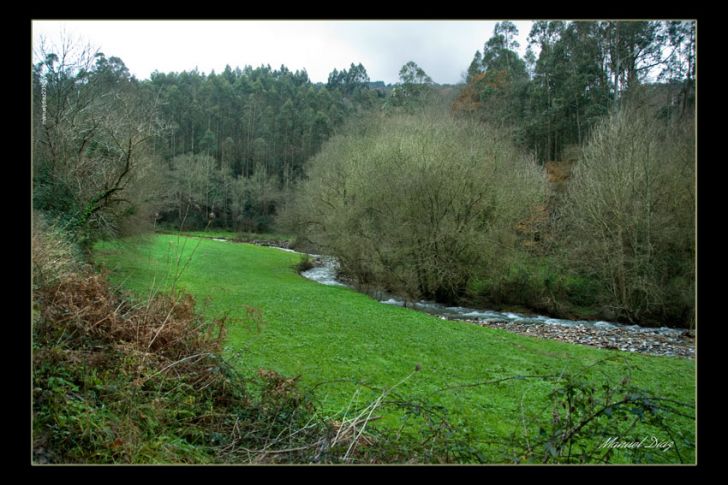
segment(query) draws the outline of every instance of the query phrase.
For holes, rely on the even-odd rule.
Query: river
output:
[[[518,333],[617,350],[663,355],[694,357],[694,341],[692,332],[685,329],[670,328],[665,326],[656,328],[622,324],[617,322],[561,319],[540,315],[528,315],[520,313],[470,308],[458,306],[448,306],[432,301],[405,302],[402,298],[381,292],[371,295],[384,304],[406,307],[438,316],[443,319],[465,321],[483,326],[495,327]],[[325,285],[351,287],[337,278],[338,264],[334,257],[311,255],[318,262],[317,266],[301,273],[304,277]]]
[[[478,325],[503,329],[507,331],[526,335],[616,350],[666,356],[694,357],[695,351],[694,332],[686,329],[671,328],[665,326],[656,328],[605,321],[573,320],[555,318],[546,316],[444,305],[436,302],[423,300],[412,302],[381,292],[369,294],[383,304],[405,307],[435,315],[444,320],[458,320]],[[334,257],[309,254],[317,263],[315,267],[300,273],[304,277],[324,285],[354,288],[338,279],[338,263]],[[264,244],[277,249],[299,254],[303,253],[273,244]],[[217,237],[216,241],[227,241]]]

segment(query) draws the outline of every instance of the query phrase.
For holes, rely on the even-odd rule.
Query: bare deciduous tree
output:
[[[604,301],[618,315],[636,321],[646,316],[669,311],[673,318],[693,308],[691,285],[685,285],[683,279],[690,279],[693,273],[694,235],[694,149],[692,132],[681,127],[668,127],[645,112],[625,108],[599,125],[585,148],[573,174],[564,211],[565,222],[570,225],[569,249],[577,268],[591,268],[608,291]],[[676,306],[683,306],[679,312],[672,310]]]
[[[132,190],[134,185],[144,184],[147,190],[156,173],[149,168],[153,161],[146,142],[162,127],[156,118],[157,110],[155,97],[141,87],[118,58],[107,59],[104,55],[88,46],[83,47],[66,37],[60,45],[51,49],[41,43],[37,54],[42,60],[34,66],[35,88],[42,88],[45,96],[41,99],[43,115],[39,118],[36,110],[33,162],[37,203],[63,213],[71,230],[116,231],[124,216],[137,212],[149,199],[149,191]]]

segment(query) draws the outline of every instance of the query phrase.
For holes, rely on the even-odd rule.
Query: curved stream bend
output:
[[[627,325],[615,322],[559,319],[540,315],[526,315],[518,313],[448,306],[430,301],[407,302],[391,295],[381,293],[376,297],[381,303],[411,308],[433,314],[443,319],[465,321],[483,326],[490,326],[522,334],[618,350],[659,355],[694,357],[694,341],[692,331],[666,327],[653,328],[636,325]],[[351,287],[337,279],[338,263],[334,257],[311,254],[317,262],[316,267],[300,273],[304,277],[325,285]],[[296,252],[285,248],[278,248],[291,252]]]

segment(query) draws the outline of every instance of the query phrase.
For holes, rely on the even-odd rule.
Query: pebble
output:
[[[693,358],[695,353],[694,346],[694,333],[687,331],[674,335],[667,335],[651,332],[646,332],[636,335],[628,330],[617,327],[607,328],[576,326],[570,327],[546,324],[529,320],[528,323],[520,322],[512,322],[494,319],[466,321],[486,327],[499,328],[511,332],[572,343],[587,345],[608,349],[630,352],[635,352],[653,355],[674,356]]]

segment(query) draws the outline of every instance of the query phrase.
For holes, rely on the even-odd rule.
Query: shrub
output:
[[[35,289],[53,284],[74,272],[79,270],[81,266],[79,249],[65,233],[56,225],[48,222],[45,216],[38,212],[34,212],[32,224],[31,256],[33,287]]]
[[[308,181],[301,187],[295,206],[299,234],[312,241],[324,252],[337,256],[342,270],[362,286],[376,285],[409,298],[423,297],[451,301],[464,293],[471,278],[507,251],[516,221],[526,218],[544,194],[544,178],[534,162],[517,151],[499,131],[465,120],[457,120],[433,111],[414,116],[402,115],[382,116],[357,125],[356,130],[334,137],[311,162]]]
[[[620,317],[635,321],[667,316],[663,312],[677,301],[683,302],[679,308],[672,308],[670,317],[688,324],[694,308],[693,285],[687,283],[677,292],[682,295],[676,299],[671,281],[694,282],[695,231],[694,224],[694,136],[688,125],[669,126],[638,110],[626,108],[610,117],[595,129],[576,166],[569,187],[563,214],[568,233],[567,246],[574,270],[585,275],[592,272],[602,288],[602,303],[613,308]]]
[[[656,395],[633,385],[629,376],[623,377],[619,382],[605,381],[599,384],[574,375],[564,374],[552,380],[551,403],[550,412],[530,416],[531,422],[538,423],[538,433],[531,437],[514,435],[513,460],[517,462],[556,463],[611,463],[615,462],[638,463],[689,463],[695,461],[689,451],[694,449],[694,438],[688,431],[694,419],[695,406],[663,396]]]
[[[303,255],[300,260],[295,266],[296,271],[300,273],[311,269],[314,267],[314,263],[310,256],[306,255]]]

